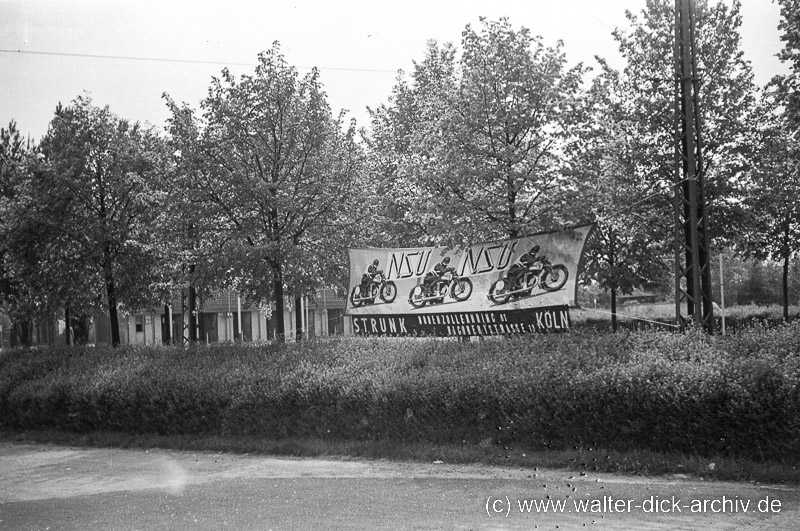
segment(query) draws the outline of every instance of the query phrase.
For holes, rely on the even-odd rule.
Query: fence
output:
[[[784,319],[774,318],[725,318],[725,334],[734,334],[745,331],[775,328],[785,324]],[[633,320],[617,320],[617,330],[634,332],[645,331],[662,331],[677,332],[682,330],[681,326],[675,321],[657,321],[641,319]],[[612,323],[608,321],[589,320],[589,321],[572,322],[571,329],[586,329],[604,332],[613,332]],[[722,318],[715,318],[715,334],[722,334]]]

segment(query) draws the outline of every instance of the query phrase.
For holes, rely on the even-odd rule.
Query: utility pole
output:
[[[674,214],[675,224],[675,294],[676,318],[683,324],[681,305],[685,300],[687,319],[702,327],[709,333],[713,333],[714,326],[713,307],[711,299],[711,279],[708,252],[709,247],[705,198],[703,187],[705,169],[702,158],[701,125],[698,88],[699,84],[696,63],[695,30],[695,0],[675,0],[675,44],[674,51],[675,73],[675,184]]]

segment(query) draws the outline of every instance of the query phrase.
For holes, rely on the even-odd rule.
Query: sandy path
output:
[[[259,456],[153,450],[88,449],[0,443],[0,529],[467,529],[682,529],[707,531],[729,529],[800,529],[800,491],[790,487],[700,481],[683,478],[632,478],[607,474],[581,476],[567,471],[516,469],[494,467],[319,459],[288,459]]]

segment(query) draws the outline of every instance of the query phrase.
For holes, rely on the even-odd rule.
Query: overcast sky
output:
[[[270,48],[273,41],[279,41],[288,62],[305,72],[308,67],[317,66],[334,112],[347,108],[360,125],[367,125],[366,106],[375,107],[387,100],[399,69],[410,71],[413,60],[422,60],[428,38],[460,45],[461,33],[467,23],[477,25],[480,15],[495,20],[507,15],[514,27],[526,26],[549,46],[562,39],[570,63],[596,64],[593,58],[597,54],[621,67],[611,32],[616,26],[626,27],[625,9],[640,13],[646,0],[440,0],[389,2],[370,0],[243,1],[99,0],[0,0],[0,127],[15,119],[21,132],[38,141],[44,135],[57,103],[67,103],[87,91],[97,106],[107,106],[121,118],[144,121],[163,129],[168,115],[162,93],[197,108],[213,77],[226,67],[238,75],[252,72],[258,53]],[[759,86],[786,68],[774,57],[781,47],[778,29],[779,9],[772,0],[742,0],[744,55],[752,64]]]

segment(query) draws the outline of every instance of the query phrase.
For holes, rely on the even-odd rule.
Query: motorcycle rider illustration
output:
[[[375,276],[384,272],[378,268],[379,264],[379,260],[375,259],[364,271],[361,281],[361,292],[362,296],[366,296],[369,294],[369,290],[370,284]]]
[[[350,296],[350,300],[352,304],[356,308],[366,304],[374,304],[378,298],[384,303],[390,304],[394,301],[397,294],[397,288],[394,282],[386,279],[383,270],[379,269],[379,260],[375,259],[363,272],[360,284],[353,287]]]
[[[436,264],[433,269],[426,274],[423,280],[423,284],[425,292],[428,293],[431,288],[443,275],[449,271],[454,271],[454,268],[449,268],[450,257],[445,257],[441,262]]]
[[[539,256],[538,255],[541,246],[535,244],[529,251],[521,256],[518,263],[513,264],[509,269],[508,275],[507,275],[513,289],[518,289],[522,287],[522,279],[527,272],[532,271],[533,266],[538,262],[541,262],[545,260],[545,255]]]
[[[497,304],[503,304],[511,298],[527,297],[533,295],[533,290],[539,288],[547,292],[558,291],[564,287],[569,277],[569,272],[566,266],[562,264],[552,264],[545,255],[539,255],[540,246],[534,245],[530,250],[521,256],[518,261],[509,268],[505,277],[501,277],[489,287],[488,298]]]
[[[445,257],[430,270],[423,278],[422,283],[413,287],[409,295],[409,304],[416,309],[429,304],[440,304],[445,302],[445,298],[449,296],[457,302],[466,301],[472,293],[473,287],[472,282],[469,278],[458,276],[455,267],[449,267],[450,257]]]

